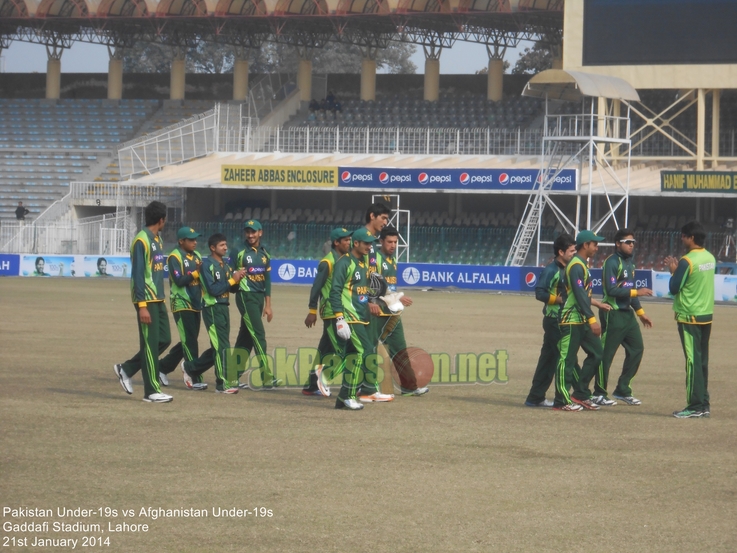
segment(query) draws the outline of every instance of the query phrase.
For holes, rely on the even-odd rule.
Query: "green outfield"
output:
[[[566,413],[523,407],[542,339],[541,305],[530,296],[411,291],[415,304],[403,314],[408,343],[454,359],[457,354],[506,352],[506,384],[435,385],[428,395],[368,406],[361,412],[335,411],[333,400],[306,398],[295,388],[266,392],[243,391],[234,397],[214,393],[214,373],[206,372],[207,392],[188,392],[176,372],[167,391],[175,397],[170,404],[144,404],[141,375],[134,377],[135,394],[129,397],[121,389],[111,367],[137,350],[137,333],[127,280],[5,278],[0,281],[0,410],[2,541],[4,551],[94,550],[144,552],[442,552],[625,551],[638,552],[737,552],[737,470],[737,386],[734,307],[717,306],[711,342],[710,378],[711,418],[676,420],[669,414],[685,406],[684,361],[669,303],[644,303],[656,327],[645,331],[645,358],[632,389],[644,403],[638,407],[620,405],[595,412]],[[316,347],[320,330],[304,328],[309,289],[279,285],[273,291],[274,321],[266,327],[269,349]],[[619,375],[621,350],[612,367],[612,381]],[[47,522],[50,529],[21,527]]]

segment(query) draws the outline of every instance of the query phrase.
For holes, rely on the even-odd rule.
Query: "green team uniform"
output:
[[[610,311],[599,310],[602,330],[601,340],[603,348],[603,356],[595,380],[594,395],[607,397],[608,376],[613,359],[620,345],[625,348],[625,358],[622,372],[614,392],[614,396],[627,397],[632,396],[631,382],[638,370],[643,356],[644,348],[641,330],[636,316],[644,315],[644,311],[637,296],[635,285],[635,266],[631,256],[627,258],[619,251],[605,259],[602,270],[603,302],[613,307]]]
[[[132,273],[131,278],[131,296],[136,309],[136,316],[138,325],[140,350],[129,360],[122,364],[122,369],[128,377],[132,377],[141,369],[144,383],[144,395],[148,396],[154,393],[161,393],[158,377],[159,367],[159,355],[167,349],[171,340],[169,321],[165,303],[164,282],[164,269],[165,257],[163,243],[160,237],[152,233],[148,228],[144,228],[136,235],[131,246]],[[151,318],[151,324],[141,324],[138,314],[141,308],[147,308]]]
[[[198,337],[201,324],[202,293],[197,265],[203,261],[200,255],[196,251],[190,254],[178,247],[169,256],[167,261],[170,286],[170,305],[179,335],[180,340],[160,362],[160,371],[165,374],[171,373],[182,359],[191,362],[199,356],[198,349]],[[198,375],[194,382],[202,382],[202,376]]]
[[[350,326],[352,332],[349,341],[344,341],[338,337],[334,323],[327,329],[342,361],[333,375],[343,373],[343,381],[338,400],[356,399],[359,385],[367,396],[378,392],[375,363],[367,363],[367,356],[373,353],[375,345],[369,337],[368,328],[370,317],[368,306],[368,277],[365,258],[358,258],[351,252],[337,260],[333,273],[333,280],[329,296],[330,305],[336,317],[342,316]]]
[[[710,412],[710,401],[708,389],[708,367],[709,345],[714,305],[714,279],[716,264],[714,256],[704,248],[697,248],[690,251],[680,259],[676,269],[669,282],[670,293],[674,296],[673,308],[686,361],[686,382],[687,410]]]
[[[566,298],[565,277],[565,266],[554,260],[541,273],[535,289],[535,299],[544,303],[542,325],[544,332],[543,344],[533,378],[531,388],[525,403],[538,404],[545,400],[546,393],[554,379],[559,359],[559,353],[558,346],[561,336],[559,325],[559,316],[561,305],[557,303],[557,298],[562,296],[564,303]]]
[[[318,347],[318,357],[315,364],[320,364],[322,359],[328,355],[337,352],[337,341],[334,341],[337,337],[329,332],[335,318],[329,299],[332,282],[333,269],[338,258],[337,252],[333,249],[324,257],[319,262],[316,276],[311,288],[308,307],[310,314],[319,315],[323,322],[323,330]],[[313,368],[310,372],[309,380],[305,386],[305,390],[314,391],[318,390],[316,375]]]
[[[274,379],[267,354],[267,345],[262,318],[264,308],[265,298],[271,296],[271,273],[270,256],[263,246],[256,248],[248,246],[244,250],[238,253],[236,260],[236,270],[246,268],[246,275],[240,282],[236,295],[236,304],[241,315],[240,329],[236,340],[235,347],[245,349],[250,353],[254,349],[259,362],[262,382],[265,386],[270,386]]]
[[[561,335],[558,347],[559,357],[555,378],[556,388],[554,406],[561,406],[571,403],[570,388],[574,390],[572,397],[580,401],[590,399],[591,395],[588,389],[588,385],[600,363],[603,353],[600,339],[592,331],[590,325],[596,321],[591,306],[592,281],[585,260],[576,254],[565,268],[566,300],[560,312],[559,326]],[[577,369],[577,356],[579,348],[583,348],[587,356],[580,370]]]
[[[233,378],[228,378],[225,365],[225,352],[231,348],[229,339],[230,331],[229,302],[230,293],[237,290],[238,285],[232,277],[232,268],[226,263],[208,257],[203,260],[199,273],[203,304],[202,311],[202,317],[210,341],[211,347],[198,358],[184,362],[185,371],[197,382],[201,382],[201,375],[214,364],[217,390],[221,391],[237,386],[238,382],[237,375]]]

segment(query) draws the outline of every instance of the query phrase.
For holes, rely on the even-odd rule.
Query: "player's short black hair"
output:
[[[146,206],[145,211],[145,226],[152,226],[158,223],[162,219],[166,219],[167,211],[166,205],[158,201],[154,201]]]
[[[564,253],[571,246],[576,244],[574,237],[568,233],[561,233],[555,240],[553,244],[554,254],[557,258],[561,249]]]
[[[615,244],[620,243],[618,242],[628,236],[634,236],[634,232],[631,230],[627,228],[620,228],[616,233],[613,240]]]
[[[101,262],[105,262],[107,265],[107,260],[103,257],[99,257],[97,261],[97,267],[99,270]]]
[[[211,249],[215,247],[220,243],[227,240],[227,238],[224,234],[220,233],[215,233],[208,238],[208,247]]]
[[[389,236],[399,236],[398,230],[391,226],[385,226],[380,233],[379,238],[382,240]]]
[[[690,221],[683,226],[681,230],[682,235],[688,237],[693,237],[694,243],[698,246],[703,247],[705,243],[706,238],[706,234],[705,230],[703,226],[700,222],[696,221]]]
[[[373,214],[374,218],[384,214],[389,215],[391,212],[390,208],[383,204],[379,203],[370,205],[366,212],[365,218],[365,222],[368,223],[371,221]]]
[[[39,262],[40,261],[45,263],[45,261],[43,257],[37,257],[35,261],[34,265],[37,266]]]

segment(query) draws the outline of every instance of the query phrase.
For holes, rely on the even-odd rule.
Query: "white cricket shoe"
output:
[[[159,372],[159,381],[163,386],[168,387],[169,385],[169,381],[167,376],[165,373]]]
[[[324,365],[316,365],[315,371],[317,378],[317,384],[318,388],[324,397],[329,397],[331,394],[330,388],[327,383],[327,376],[324,370]]]
[[[170,402],[174,399],[171,395],[160,393],[153,393],[143,398],[143,401],[151,403],[165,403]]]
[[[129,395],[133,393],[133,388],[131,379],[126,374],[123,369],[122,364],[114,364],[114,371],[119,380],[120,385],[124,390]]]
[[[364,408],[364,405],[355,399],[354,398],[350,398],[343,400],[338,398],[335,405],[335,409],[339,409],[360,410]]]
[[[180,365],[182,373],[183,373],[183,379],[185,386],[189,389],[193,389],[193,381],[191,377],[186,371],[184,367],[184,360],[183,360]]]
[[[366,403],[375,402],[390,402],[394,400],[394,394],[384,394],[380,392],[376,392],[369,395],[361,395],[357,398],[362,402]]]

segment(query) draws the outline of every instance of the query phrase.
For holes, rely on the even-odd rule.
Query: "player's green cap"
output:
[[[364,227],[352,232],[352,238],[354,241],[358,241],[370,243],[374,242],[379,239]]]
[[[202,235],[196,232],[193,228],[186,226],[180,228],[177,232],[177,239],[195,239]]]
[[[262,226],[259,221],[258,221],[254,219],[249,219],[244,222],[244,227],[243,225],[244,230],[247,229],[252,229],[255,231],[262,230]]]
[[[604,240],[605,238],[601,236],[597,235],[591,230],[581,230],[576,237],[576,245],[579,246],[591,241],[600,242]]]
[[[333,229],[330,234],[330,238],[331,242],[350,236],[353,233],[345,228],[339,227]]]

